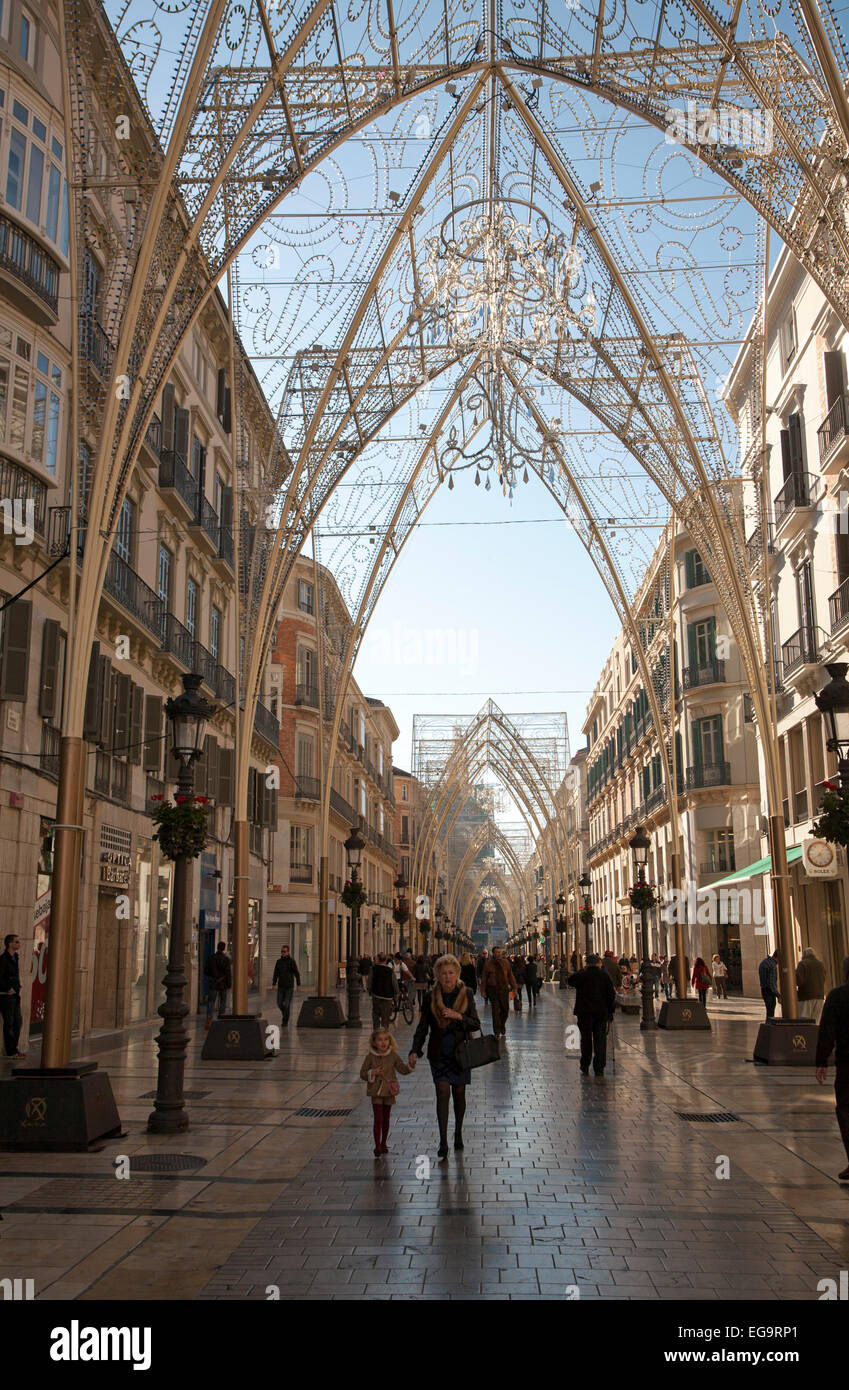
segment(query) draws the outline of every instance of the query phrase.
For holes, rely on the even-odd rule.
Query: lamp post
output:
[[[357,978],[355,955],[360,913],[360,905],[355,893],[355,905],[350,909],[347,939],[346,964],[346,985],[348,1005],[348,1014],[345,1027],[354,1028],[362,1027],[359,1011],[359,1001],[360,990]],[[353,890],[360,884],[359,874],[364,846],[364,841],[359,833],[358,827],[352,827],[350,836],[344,843],[350,883]]]
[[[846,679],[847,663],[830,663],[825,668],[831,680],[815,697],[815,704],[822,714],[826,723],[827,748],[838,754],[838,778],[842,790],[849,788],[849,683]]]
[[[400,870],[393,884],[396,897],[396,910],[400,919],[406,909],[406,904],[405,893],[408,885]],[[400,943],[400,934],[405,929],[406,923],[398,920],[399,932],[399,945]]]
[[[559,950],[560,960],[558,976],[560,989],[566,989],[570,963],[567,958],[568,948],[568,920],[565,916],[567,901],[565,896],[561,890],[556,900],[557,912],[557,921],[559,937]]]
[[[591,889],[592,885],[590,874],[586,870],[580,877],[578,882],[583,898],[583,905],[582,910],[588,912],[592,910]],[[586,955],[594,949],[591,926],[588,920],[585,924],[585,937]]]
[[[189,1036],[182,1023],[190,1009],[187,1001],[186,952],[190,934],[192,899],[192,867],[195,854],[181,853],[174,858],[173,901],[168,966],[164,979],[165,999],[158,1011],[164,1022],[157,1039],[159,1054],[157,1087],[154,1109],[148,1119],[148,1133],[182,1133],[190,1127],[184,1099],[185,1054]],[[191,803],[194,795],[194,765],[202,751],[209,718],[215,711],[200,692],[201,676],[190,672],[182,677],[184,689],[181,695],[166,701],[165,712],[170,727],[172,752],[179,765],[175,800],[180,804]]]
[[[645,908],[640,908],[640,955],[641,959],[640,972],[642,1007],[641,1030],[651,1031],[657,1028],[654,1012],[654,993],[653,974],[649,959],[645,912]],[[645,886],[650,839],[639,826],[629,845],[633,858],[639,887]]]

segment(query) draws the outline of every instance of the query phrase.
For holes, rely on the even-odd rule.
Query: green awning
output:
[[[720,880],[698,889],[699,893],[709,891],[735,884],[771,871],[771,856],[768,855],[741,869],[734,872]],[[794,846],[787,849],[787,863],[790,865],[802,858],[802,846]]]

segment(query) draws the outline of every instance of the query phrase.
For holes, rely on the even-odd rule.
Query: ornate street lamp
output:
[[[569,971],[568,950],[568,920],[566,916],[567,899],[561,890],[556,900],[557,912],[557,927],[559,935],[559,946],[560,962],[558,976],[559,989],[566,989]]]
[[[356,826],[351,828],[351,833],[344,843],[351,891],[351,901],[349,907],[346,959],[346,985],[348,1004],[348,1015],[345,1025],[350,1028],[361,1028],[362,1024],[359,1013],[359,990],[355,957],[357,948],[360,912],[363,896],[359,874],[365,842]]]
[[[640,919],[640,953],[641,959],[640,972],[642,1007],[641,1030],[653,1030],[657,1028],[654,1012],[654,977],[649,958],[645,907],[638,908]],[[646,870],[651,840],[639,826],[629,845],[633,858],[639,888],[646,887]]]
[[[182,677],[184,689],[180,696],[166,700],[165,713],[169,723],[172,752],[179,765],[175,801],[175,823],[170,827],[174,865],[172,919],[167,973],[164,979],[165,999],[158,1011],[164,1022],[157,1039],[159,1054],[157,1090],[154,1108],[148,1120],[148,1131],[156,1133],[180,1133],[190,1128],[184,1097],[185,1054],[189,1036],[182,1023],[189,1011],[186,993],[185,957],[191,929],[192,889],[192,864],[202,849],[190,843],[194,808],[194,764],[202,752],[209,719],[215,711],[200,692],[202,676],[190,672]],[[178,815],[186,822],[182,830],[176,823]],[[160,825],[159,837],[162,842],[164,825]]]
[[[409,919],[409,912],[405,895],[408,885],[400,870],[394,882],[394,888],[397,901],[393,913],[393,918],[399,927],[399,945],[401,938],[401,934],[404,930]]]
[[[826,665],[825,669],[831,679],[815,697],[815,703],[825,719],[828,750],[838,753],[838,776],[842,788],[849,787],[849,683],[846,679],[847,663],[832,663]]]
[[[592,909],[591,890],[592,886],[590,874],[586,870],[577,881],[583,898],[582,911],[589,913]],[[585,920],[585,938],[586,954],[590,953],[593,948],[591,921]]]

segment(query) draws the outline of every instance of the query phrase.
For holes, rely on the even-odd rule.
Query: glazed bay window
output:
[[[290,830],[290,881],[300,883],[311,883],[313,874],[311,852],[311,826],[291,825]]]
[[[706,861],[703,867],[703,873],[733,872],[735,868],[735,862],[733,830],[725,828],[706,832]]]
[[[0,87],[0,108],[7,107],[8,129],[8,145],[4,142],[2,147],[6,153],[5,169],[0,171],[0,182],[7,206],[25,218],[66,256],[68,252],[68,196],[64,168],[64,145],[28,105]]]
[[[160,544],[158,560],[157,587],[157,594],[166,610],[171,608],[171,586],[173,557],[171,551],[164,545]]]
[[[298,580],[298,606],[300,610],[308,614],[313,614],[314,610],[314,595],[313,586],[305,580]]]
[[[185,627],[193,638],[197,636],[198,605],[198,584],[190,577],[187,581],[186,596]]]
[[[0,323],[0,444],[26,457],[55,475],[61,434],[63,369],[49,358],[26,338]]]
[[[221,611],[216,605],[212,605],[210,613],[210,653],[218,663],[220,659]]]

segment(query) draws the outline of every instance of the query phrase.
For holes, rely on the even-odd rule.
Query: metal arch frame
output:
[[[155,231],[155,208],[163,212],[171,184],[171,177],[167,172],[170,163],[172,174],[182,147],[182,138],[193,109],[195,93],[223,13],[224,0],[215,0],[201,29],[192,65],[190,81],[183,91],[169,142],[168,154],[159,175],[146,220],[148,229]],[[57,836],[56,895],[55,921],[60,930],[54,930],[55,979],[67,975],[72,952],[74,927],[70,920],[73,916],[72,860],[76,847],[61,828]],[[57,795],[57,825],[68,824],[72,836],[76,831],[76,796],[67,784],[71,781],[79,782],[79,757],[82,741],[77,729],[81,728],[82,710],[81,682],[73,680],[63,738],[64,755],[60,765],[60,786]],[[141,438],[153,408],[152,398],[147,409],[142,411],[136,434],[136,444],[122,457],[115,451],[108,472],[104,465],[105,451],[102,445],[93,474],[93,495],[106,506],[106,498],[117,462],[119,485],[112,493],[111,517],[116,515],[129,482]],[[157,240],[156,235],[147,237],[149,249],[141,253],[133,274],[128,304],[132,310],[125,313],[113,366],[113,380],[119,366],[129,361],[129,345],[136,330],[137,310],[145,288],[139,269],[146,258],[149,265]],[[82,635],[93,633],[102,587],[102,567],[90,562],[81,577],[81,604],[77,619]],[[842,114],[841,93],[832,80],[836,67],[830,45],[824,32],[815,32],[813,38],[826,78],[832,105]],[[749,81],[750,75],[743,59],[743,52],[727,31],[723,33],[708,9],[697,0],[688,0],[693,9],[714,32]],[[63,1029],[47,1018],[45,1025],[44,1064],[59,1064],[67,1058],[68,1045]],[[302,20],[298,35],[309,34],[326,8],[328,0],[319,0]],[[597,89],[610,100],[624,107],[627,103],[621,94],[615,94],[595,82],[600,67],[596,53],[592,83],[573,83],[582,88]],[[742,180],[735,180],[701,149],[698,155],[737,187],[752,205],[757,205],[754,196],[749,196]],[[822,282],[818,269],[811,257],[803,252],[802,261],[814,280],[820,284],[829,303],[834,303],[834,295]],[[426,85],[444,81],[453,74],[471,71],[471,65],[449,65]],[[823,201],[807,162],[802,160],[798,168],[818,199]],[[425,89],[401,90],[397,60],[394,69],[397,103]],[[173,352],[185,336],[197,312],[212,292],[210,287],[183,327]],[[570,80],[544,65],[524,65],[527,70],[539,70],[561,80]],[[114,392],[107,410],[107,423],[118,418]],[[269,96],[281,80],[275,53],[275,77],[267,83]],[[283,189],[278,200],[264,210],[255,225],[259,225],[288,192]],[[805,17],[811,29],[812,6],[803,0]],[[336,134],[335,144],[343,143],[351,129]],[[242,236],[236,247],[229,250],[230,259],[248,239]],[[223,173],[233,166],[235,151],[222,166]],[[101,439],[112,439],[113,430],[105,427],[101,432]],[[378,112],[370,109],[363,117],[364,123],[372,119]],[[299,177],[316,165],[316,161],[301,168]],[[651,114],[641,107],[638,113],[649,122]],[[839,121],[845,137],[847,124],[845,117]],[[254,126],[250,118],[245,124],[245,133]],[[87,652],[89,642],[76,643]],[[59,1010],[51,1010],[48,998],[48,1012],[58,1016]],[[222,274],[229,262],[225,261],[219,268]],[[131,413],[128,409],[124,416],[125,425]],[[391,99],[382,105],[391,110]]]
[[[482,885],[484,877],[488,874],[497,880],[494,896],[503,898],[504,904],[512,916],[516,917],[520,915],[520,899],[518,891],[512,887],[500,870],[491,867],[482,870],[477,880],[471,887],[470,893],[461,893],[458,889],[458,900],[450,915],[454,919],[465,914],[467,902],[475,897]],[[463,887],[468,887],[471,882],[471,876],[468,876]]]
[[[488,873],[499,879],[506,900],[519,913],[522,893],[527,894],[528,888],[526,875],[510,842],[493,822],[481,827],[477,835],[472,838],[457,868],[449,895],[449,916],[455,919],[462,908],[463,899],[468,896],[467,889],[472,882],[471,892],[472,896]],[[475,858],[485,844],[497,847],[510,862],[511,871],[516,881],[515,886],[510,883],[501,871],[488,864],[482,864],[476,882],[472,883]]]

